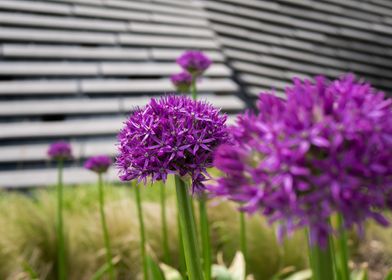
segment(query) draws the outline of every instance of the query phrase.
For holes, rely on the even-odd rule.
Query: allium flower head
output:
[[[101,173],[105,173],[111,165],[112,164],[112,160],[109,156],[103,155],[97,155],[99,156],[95,156],[91,157],[85,162],[84,167],[99,174]]]
[[[71,159],[72,157],[72,151],[71,146],[68,142],[64,141],[61,141],[63,140],[52,143],[49,147],[47,153],[50,158],[56,160],[64,160]]]
[[[171,80],[174,85],[177,89],[178,92],[184,92],[182,93],[189,92],[192,82],[192,75],[187,72],[183,71],[185,72],[178,73],[171,76]]]
[[[331,83],[322,77],[316,77],[315,81],[294,79],[294,85],[286,90],[287,100],[283,100],[268,94],[261,94],[258,103],[259,114],[248,113],[239,118],[237,125],[230,129],[236,145],[224,145],[217,149],[214,164],[227,175],[218,179],[217,185],[209,187],[213,193],[242,203],[242,210],[250,213],[261,212],[268,217],[270,222],[279,222],[279,235],[289,233],[300,227],[309,226],[312,239],[322,246],[326,243],[327,236],[333,232],[327,221],[332,214],[339,213],[343,216],[346,229],[356,225],[361,229],[365,220],[370,217],[383,225],[389,224],[382,214],[383,210],[392,209],[392,99],[385,97],[383,93],[372,89],[370,85],[355,81],[354,75],[348,75]]]
[[[151,99],[150,103],[143,108],[137,109],[128,119],[118,136],[119,146],[118,144],[119,154],[117,158],[117,165],[120,170],[120,178],[125,181],[136,179],[145,181],[149,177],[153,180],[166,180],[168,174],[177,174],[181,176],[189,175],[192,179],[193,190],[202,189],[207,174],[205,169],[212,166],[212,153],[217,146],[227,140],[227,133],[225,124],[227,116],[220,114],[219,110],[204,101],[196,101],[184,96],[166,96],[159,99]]]
[[[212,62],[206,55],[199,51],[187,51],[181,55],[177,60],[177,64],[178,64],[185,70],[194,76],[199,76],[210,66]]]

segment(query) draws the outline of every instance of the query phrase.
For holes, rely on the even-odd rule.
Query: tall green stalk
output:
[[[160,196],[161,212],[162,232],[162,238],[164,255],[164,259],[165,263],[170,264],[171,260],[169,248],[168,235],[167,225],[166,204],[166,187],[163,182],[159,185],[160,189]]]
[[[344,228],[344,223],[342,215],[338,215],[338,225],[339,235],[336,239],[338,247],[338,251],[336,255],[337,261],[337,267],[340,276],[343,280],[350,279],[350,271],[348,266],[349,260],[349,254],[347,238],[347,234]]]
[[[148,267],[146,253],[145,242],[146,244],[145,232],[143,216],[142,211],[141,199],[139,186],[136,183],[134,186],[137,209],[139,222],[140,234],[140,245],[141,255],[143,267],[143,278],[144,280],[148,280],[149,279],[148,274]]]
[[[240,212],[240,242],[241,250],[244,256],[245,261],[247,261],[247,257],[248,253],[247,250],[246,231],[246,226],[245,213],[241,211]]]
[[[310,262],[312,270],[312,280],[337,280],[335,276],[334,263],[333,246],[332,242],[328,241],[324,248],[320,247],[316,242],[311,240],[310,235],[308,236],[309,248],[309,254]]]
[[[199,200],[199,207],[200,225],[201,237],[202,247],[203,261],[204,275],[206,280],[210,280],[211,278],[212,255],[211,250],[210,237],[208,217],[207,213],[206,200],[206,196],[203,192],[200,197]]]
[[[104,238],[104,241],[106,249],[106,256],[108,267],[109,276],[111,280],[115,280],[115,275],[114,268],[112,260],[112,254],[111,249],[110,240],[107,227],[106,219],[104,209],[104,193],[103,186],[102,173],[99,173],[98,176],[99,199],[100,212],[101,222]]]
[[[181,232],[180,219],[180,215],[178,212],[177,217],[177,222],[178,230],[179,254],[178,253],[179,260],[179,269],[181,274],[184,275],[186,274],[186,265],[184,251],[183,242]],[[179,207],[176,208],[179,209]]]
[[[210,235],[206,202],[207,199],[205,194],[202,194],[199,200],[199,213],[201,237],[202,248],[203,260],[204,275],[206,280],[211,280],[211,268],[212,264],[211,247]],[[195,101],[197,99],[196,76],[194,74],[192,78],[191,91],[192,97]]]
[[[195,100],[197,99],[196,81],[196,77],[197,76],[193,75],[192,76],[191,91],[192,99]]]
[[[65,261],[65,244],[64,240],[63,217],[63,165],[64,163],[62,159],[58,161],[58,174],[57,197],[57,227],[58,257],[58,280],[66,280]]]
[[[177,197],[178,208],[180,219],[181,237],[182,235],[186,265],[189,280],[203,280],[202,269],[200,262],[200,256],[199,252],[198,239],[196,233],[196,226],[195,221],[191,207],[191,199],[189,195],[189,191],[185,183],[179,176],[175,176],[175,180]]]

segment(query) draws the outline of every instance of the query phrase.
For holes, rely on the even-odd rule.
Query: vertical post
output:
[[[135,183],[134,190],[135,188],[137,210],[139,222],[140,239],[140,243],[141,255],[143,267],[143,278],[144,280],[148,280],[148,271],[146,254],[145,245],[146,241],[145,236],[145,232],[143,216],[142,209],[140,191],[139,186]]]
[[[341,275],[342,279],[347,280],[345,279],[350,279],[350,273],[348,265],[349,261],[349,255],[347,239],[347,233],[344,227],[344,223],[343,218],[341,214],[339,214],[338,217],[338,229],[339,235],[337,238],[338,251],[336,255],[337,261],[337,267],[339,271],[339,275]]]
[[[189,195],[188,189],[185,183],[179,176],[175,176],[175,180],[177,197],[178,207],[180,222],[181,234],[183,242],[184,252],[186,264],[187,271],[189,280],[203,280],[202,269],[200,262],[200,256],[199,251],[198,241],[196,233],[196,227],[195,220],[193,214],[191,202]]]
[[[202,193],[200,198],[199,199],[199,207],[200,225],[201,237],[202,247],[203,261],[204,275],[206,280],[210,280],[211,278],[211,270],[212,262],[210,238],[209,225],[207,212],[206,201],[206,197],[205,193]]]
[[[162,233],[162,238],[164,255],[164,259],[165,263],[170,264],[171,260],[169,249],[168,234],[167,229],[167,225],[166,204],[166,187],[164,183],[159,184],[160,190],[160,195],[161,213]]]
[[[247,254],[248,256],[247,250],[246,225],[245,215],[244,212],[240,211],[240,240],[241,250],[244,256],[245,262],[246,264],[247,258]]]
[[[99,173],[98,176],[99,200],[101,221],[101,222],[104,238],[104,242],[106,249],[106,256],[107,262],[109,269],[109,276],[111,280],[115,280],[114,267],[113,268],[112,258],[112,254],[111,249],[110,240],[108,232],[105,214],[104,209],[104,193],[103,186],[102,173]]]
[[[57,197],[57,227],[58,249],[58,280],[66,280],[65,261],[65,247],[64,240],[63,217],[63,166],[64,162],[61,158],[58,162],[58,174]]]
[[[312,280],[337,280],[335,276],[334,267],[334,259],[332,246],[333,246],[332,242],[328,239],[327,243],[324,247],[320,247],[318,243],[311,239],[311,233],[308,237],[309,247],[309,252],[310,262],[312,270]]]

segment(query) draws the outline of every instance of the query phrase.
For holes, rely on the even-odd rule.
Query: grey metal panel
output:
[[[286,95],[283,90],[279,89],[273,89],[267,86],[249,86],[247,87],[246,88],[246,92],[250,95],[256,97],[257,97],[261,94],[259,93],[266,93],[271,94],[277,96],[281,98],[285,98],[286,96]]]
[[[86,4],[91,5],[102,6],[103,4],[103,0],[50,0],[54,2],[55,1],[59,2],[70,3],[75,4],[73,3],[82,4]]]
[[[43,13],[58,14],[62,14],[66,15],[71,13],[71,6],[66,4],[51,3],[46,1],[32,1],[12,0],[0,0],[0,8],[13,10],[20,11],[25,11]]]
[[[161,23],[167,23],[183,25],[198,26],[208,26],[209,23],[208,23],[207,19],[203,18],[196,18],[182,17],[169,15],[153,13],[150,20],[154,22]]]
[[[103,75],[134,75],[138,76],[149,75],[170,75],[174,73],[177,73],[182,71],[181,67],[174,63],[117,63],[105,62],[101,64],[101,69]],[[228,76],[231,74],[231,70],[226,66],[222,64],[213,64],[205,73],[206,76]]]
[[[26,139],[52,137],[66,137],[82,135],[105,135],[116,134],[122,126],[122,124],[125,119],[124,117],[112,117],[110,118],[98,118],[64,121],[42,122],[30,122],[10,123],[0,124],[0,129],[2,132],[0,135],[0,139],[11,139],[15,138],[19,139],[28,138]]]
[[[210,38],[214,37],[214,32],[209,29],[205,28],[189,27],[177,26],[161,24],[156,24],[136,22],[130,22],[129,25],[129,29],[134,32],[145,33],[154,33],[162,35],[162,34],[177,35],[189,36],[198,37],[198,36],[203,37],[210,37]]]
[[[243,49],[255,52],[262,53],[267,53],[269,48],[267,46],[260,44],[242,40],[234,39],[227,37],[225,37],[221,36],[220,41],[222,44],[233,48]]]
[[[110,33],[97,33],[89,32],[48,30],[41,29],[19,28],[12,28],[0,27],[0,39],[11,41],[41,42],[48,42],[71,43],[93,43],[110,44],[114,44],[116,40],[114,35]]]
[[[89,47],[73,46],[57,45],[59,46],[36,44],[31,45],[19,44],[3,44],[2,47],[3,51],[2,55],[6,57],[37,58],[54,58],[61,59],[65,58],[70,59],[74,59],[113,60],[148,60],[149,54],[147,49],[139,48],[130,48],[108,47]]]
[[[78,82],[71,80],[57,80],[53,81],[39,80],[29,80],[27,81],[12,81],[0,82],[0,95],[41,95],[64,94],[74,94],[78,92]]]
[[[153,48],[152,47],[151,52],[152,59],[161,60],[168,60],[173,61],[183,53],[187,49],[171,49],[157,48]],[[208,56],[208,57],[214,61],[220,62],[224,61],[224,58],[221,52],[217,50],[218,51],[207,51],[209,50],[203,52]]]
[[[105,113],[117,113],[121,111],[123,99],[119,98],[101,98],[97,99],[79,98],[73,98],[71,99],[37,100],[15,101],[0,101],[0,117],[13,116],[27,116],[59,114],[82,114]],[[132,98],[132,102],[138,102],[140,98],[136,97]]]
[[[205,17],[205,14],[203,10],[193,8],[193,9],[182,8],[178,7],[159,4],[154,4],[146,2],[131,1],[115,0],[102,0],[106,6],[119,8],[122,9],[136,10],[140,10],[144,12],[155,12],[160,13],[177,14],[185,16],[196,17]]]
[[[168,79],[163,79],[159,80],[155,79],[147,80],[148,79],[140,80],[132,80],[110,79],[104,80],[82,80],[81,85],[82,91],[88,93],[108,93],[112,92],[114,93],[135,92],[139,93],[158,92],[162,93],[174,91],[174,87]],[[237,87],[235,83],[227,79],[204,79],[197,88],[201,91],[222,92],[233,92],[237,90]]]
[[[109,31],[127,31],[127,24],[123,22],[104,20],[89,19],[60,17],[58,16],[48,16],[38,15],[24,14],[8,13],[0,12],[0,23],[11,25],[34,27],[58,28],[69,29],[86,30]]]
[[[65,75],[69,76],[98,75],[99,73],[98,63],[83,63],[45,62],[47,63],[39,62],[2,62],[0,65],[0,75],[31,76],[40,76]]]
[[[55,186],[57,178],[57,173],[56,169],[43,169],[37,170],[31,169],[33,170],[24,170],[4,171],[0,172],[0,188],[23,188],[34,187]],[[96,182],[96,175],[92,172],[80,167],[72,167],[64,169],[64,184],[72,184],[89,183]],[[117,171],[112,167],[105,176],[105,180],[110,181],[119,181]]]
[[[107,18],[121,20],[142,20],[147,21],[151,18],[149,13],[145,13],[133,11],[125,11],[122,9],[113,9],[106,7],[96,7],[80,5],[77,5],[72,8],[72,13],[76,15],[103,18]]]
[[[75,115],[76,114],[82,115],[90,114],[125,113],[129,113],[131,109],[137,106],[143,106],[147,104],[150,98],[146,96],[135,96],[137,97],[119,98],[115,97],[111,98],[97,98],[93,99],[85,98],[69,99],[39,100],[13,101],[0,101],[0,117],[21,116],[29,116],[59,114]],[[215,106],[221,108],[225,111],[240,110],[245,109],[245,104],[235,96],[227,95],[208,95],[199,95],[200,100],[206,100]]]
[[[40,161],[44,161],[49,160],[47,156],[47,151],[50,141],[45,142],[47,143],[41,144],[29,144],[9,145],[0,147],[0,163],[19,162]],[[74,141],[70,141],[71,146],[72,144],[73,156],[76,159],[82,159],[91,156],[101,154],[105,154],[111,156],[116,156],[116,143],[115,138],[111,140],[81,141],[82,140]]]
[[[256,75],[266,76],[277,77],[275,78],[283,79],[288,78],[285,70],[280,69],[253,63],[250,63],[237,61],[232,63],[232,65],[234,69],[249,73],[258,74]]]
[[[276,2],[278,1],[274,1],[256,0],[242,0],[240,4],[256,8],[264,9],[272,11],[277,11],[282,7]],[[227,2],[235,4],[239,4],[238,0],[223,0],[223,2]]]
[[[219,47],[216,42],[212,40],[203,39],[197,38],[177,37],[163,36],[149,35],[127,34],[119,34],[118,37],[120,43],[126,45],[149,46],[159,46],[174,47],[185,48],[183,47],[192,48],[196,48],[215,49]]]
[[[250,84],[255,85],[259,85],[268,87],[272,89],[276,88],[279,89],[284,89],[290,83],[283,81],[274,79],[255,75],[247,74],[242,74],[238,77],[244,81]]]
[[[0,63],[0,75],[29,76],[75,76],[110,75],[129,75],[136,76],[163,75],[170,75],[174,73],[182,71],[178,65],[174,63],[136,63],[114,62],[103,62],[99,63],[85,62],[72,63],[68,62],[37,62],[19,61],[17,62],[6,62]],[[214,64],[205,72],[206,76],[227,76],[231,74],[231,72],[229,68],[222,64]]]

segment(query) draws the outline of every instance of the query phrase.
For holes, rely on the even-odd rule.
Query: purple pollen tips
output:
[[[199,51],[185,51],[177,60],[177,64],[181,66],[181,67],[192,75],[195,76],[200,76],[205,71],[208,69],[212,62],[206,55]]]
[[[226,116],[221,114],[218,109],[203,101],[195,101],[185,96],[167,96],[157,99],[151,99],[150,103],[143,108],[137,109],[127,120],[118,136],[118,148],[119,152],[116,161],[120,174],[120,178],[125,181],[136,179],[144,181],[148,178],[165,181],[168,174],[176,174],[180,176],[189,175],[192,179],[192,185],[195,190],[204,188],[203,183],[207,175],[206,169],[212,166],[212,153],[217,146],[227,141]]]
[[[316,77],[315,81],[295,79],[294,85],[286,90],[287,100],[280,99],[268,93],[261,94],[258,103],[259,114],[247,113],[239,117],[236,125],[229,129],[236,145],[222,145],[216,150],[214,162],[215,166],[225,173],[210,190],[217,196],[223,196],[242,204],[242,210],[250,213],[259,212],[267,216],[271,222],[279,222],[279,232],[286,234],[298,228],[309,226],[314,241],[323,245],[332,229],[326,221],[335,213],[340,213],[343,217],[347,228],[357,225],[361,229],[366,219],[371,218],[383,225],[388,224],[382,214],[383,209],[392,209],[391,201],[392,191],[392,99],[385,97],[383,93],[375,90],[368,84],[356,82],[353,75],[348,75],[332,82],[323,77]]]
[[[50,158],[56,160],[64,160],[71,159],[72,157],[72,151],[71,146],[68,142],[61,140],[63,141],[58,141],[51,144],[48,149],[47,153],[49,157]]]
[[[173,84],[177,89],[178,93],[179,92],[185,93],[190,91],[190,89],[192,82],[192,75],[187,72],[180,72],[182,73],[172,75],[171,78],[171,80]]]
[[[95,156],[91,157],[85,162],[84,167],[99,174],[100,173],[105,173],[111,165],[112,164],[112,160],[109,156],[103,155],[98,155],[100,156]]]

